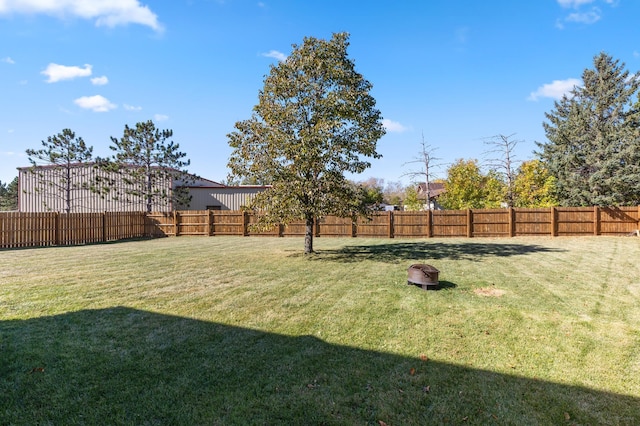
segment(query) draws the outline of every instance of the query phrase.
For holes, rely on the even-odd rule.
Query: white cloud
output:
[[[393,121],[389,119],[384,119],[383,118],[382,123],[386,130],[391,133],[402,133],[408,130],[409,129],[398,122]]]
[[[558,4],[563,7],[566,8],[577,8],[584,4],[589,4],[595,1],[596,0],[558,0]],[[612,1],[608,0],[607,2],[609,3]]]
[[[161,122],[161,121],[165,121],[169,119],[169,116],[162,114],[155,114],[154,117],[154,121]]]
[[[107,77],[106,76],[102,76],[100,77],[96,77],[91,79],[91,83],[94,85],[104,85],[108,84],[109,81]]]
[[[593,24],[601,19],[601,11],[597,8],[593,8],[590,12],[577,13],[579,12],[569,14],[564,20],[568,22],[573,22],[587,24]]]
[[[138,111],[142,110],[142,107],[138,106],[134,106],[126,104],[123,105],[123,106],[125,110],[130,111]]]
[[[45,70],[40,73],[49,77],[46,81],[49,83],[57,82],[63,80],[68,80],[77,78],[90,76],[92,72],[92,65],[87,64],[82,68],[75,66],[66,66],[53,63],[50,63]]]
[[[272,50],[270,51],[262,54],[262,56],[267,57],[274,58],[282,62],[286,60],[287,56],[283,53],[276,50]]]
[[[2,62],[4,62],[8,64],[15,64],[15,61],[10,57],[6,57],[2,59]]]
[[[95,112],[106,112],[111,110],[117,108],[117,106],[109,101],[109,100],[100,95],[93,96],[87,96],[81,97],[73,101],[75,104],[84,109],[89,109]]]
[[[552,98],[557,100],[561,99],[564,94],[568,95],[574,88],[582,85],[582,81],[574,78],[570,78],[565,80],[555,80],[551,83],[545,84],[540,87],[534,92],[532,92],[527,100],[536,101],[540,98]]]
[[[113,27],[130,23],[148,26],[157,31],[162,31],[164,27],[159,23],[157,15],[146,6],[140,4],[139,0],[0,0],[0,14],[20,13],[25,14],[44,14],[59,17],[73,16],[85,19],[95,20],[96,26],[102,26]]]

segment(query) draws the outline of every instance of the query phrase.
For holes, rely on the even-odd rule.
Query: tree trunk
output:
[[[314,216],[306,216],[305,239],[305,243],[304,254],[309,254],[313,253],[313,246],[314,224]]]

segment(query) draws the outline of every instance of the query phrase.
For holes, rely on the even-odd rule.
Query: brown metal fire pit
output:
[[[408,269],[408,284],[412,284],[419,285],[423,289],[436,289],[439,284],[438,278],[439,270],[432,266],[427,264],[413,264]]]

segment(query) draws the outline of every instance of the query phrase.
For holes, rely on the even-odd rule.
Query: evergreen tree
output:
[[[354,216],[354,205],[349,201],[358,197],[354,187],[345,177],[344,173],[360,173],[371,166],[365,157],[379,158],[376,148],[377,141],[385,132],[374,99],[370,94],[372,85],[356,71],[354,63],[347,55],[348,33],[336,33],[329,41],[307,37],[300,46],[294,45],[290,56],[270,69],[251,118],[235,123],[236,130],[228,135],[230,147],[234,148],[228,164],[233,177],[255,177],[262,182],[270,183],[273,187],[255,196],[253,207],[262,211],[259,226],[267,226],[302,219],[306,224],[304,253],[313,252],[313,228],[314,218],[332,214],[345,217]]]
[[[179,144],[169,140],[173,135],[172,130],[158,130],[152,120],[136,123],[135,129],[126,125],[121,139],[111,137],[112,143],[110,149],[116,153],[109,159],[99,161],[99,166],[105,173],[101,174],[96,185],[98,190],[119,201],[143,205],[147,212],[151,212],[153,208],[171,203],[173,208],[187,206],[190,201],[186,186],[195,179],[185,169],[190,163],[185,153],[179,151]]]
[[[4,211],[17,210],[18,206],[18,177],[16,177],[9,183],[4,183],[0,180],[0,211]]]
[[[552,175],[557,179],[556,186],[558,201],[563,205],[583,206],[631,205],[640,203],[640,117],[638,104],[633,102],[640,86],[640,79],[631,76],[617,60],[603,52],[594,58],[594,69],[586,69],[582,76],[583,85],[572,90],[569,95],[556,102],[554,110],[546,115],[548,121],[543,123],[548,143],[537,143],[541,149],[539,155]]]
[[[46,141],[42,141],[43,148],[36,150],[27,148],[26,153],[32,166],[31,172],[37,177],[35,190],[41,193],[46,208],[55,209],[62,204],[64,212],[69,213],[80,205],[82,194],[86,193],[87,182],[90,178],[90,169],[84,165],[92,160],[92,147],[87,145],[81,137],[77,137],[71,129],[63,129],[61,133],[48,137]]]

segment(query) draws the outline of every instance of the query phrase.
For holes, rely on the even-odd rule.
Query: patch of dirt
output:
[[[492,287],[486,287],[482,288],[478,288],[473,291],[476,295],[488,297],[500,297],[506,293],[504,290],[499,289]]]

